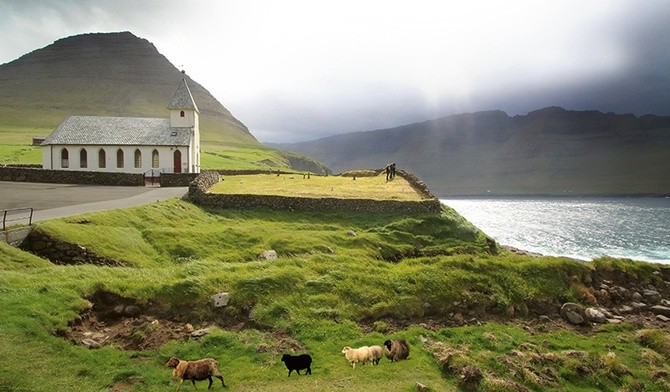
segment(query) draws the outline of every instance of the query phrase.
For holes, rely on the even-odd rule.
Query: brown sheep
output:
[[[207,379],[209,380],[209,384],[208,389],[210,389],[213,382],[212,377],[219,378],[222,382],[222,386],[225,387],[224,378],[219,372],[218,367],[218,362],[212,358],[208,358],[195,361],[187,361],[181,360],[172,356],[166,364],[167,367],[174,368],[172,375],[176,378],[180,378],[179,386],[178,386],[177,391],[179,391],[184,380],[191,380],[195,388],[195,382]]]
[[[386,357],[392,362],[407,359],[409,355],[409,346],[405,340],[387,340],[383,343],[387,350]]]

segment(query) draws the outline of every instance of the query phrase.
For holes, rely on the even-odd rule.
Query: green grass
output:
[[[392,181],[386,182],[384,174],[372,177],[357,177],[354,181],[353,177],[335,176],[312,176],[305,178],[303,174],[278,175],[268,174],[266,175],[247,175],[225,176],[223,180],[209,189],[210,193],[272,195],[315,198],[331,197],[336,198],[351,198],[381,200],[421,201],[420,195],[413,189],[407,181],[399,177]]]
[[[389,214],[321,213],[266,211],[206,210],[176,199],[133,208],[89,214],[39,223],[36,228],[65,241],[76,242],[97,253],[127,261],[130,267],[60,266],[0,243],[0,391],[96,391],[100,390],[161,391],[177,388],[164,364],[171,355],[185,358],[216,357],[231,391],[330,390],[366,391],[379,386],[389,391],[413,391],[418,381],[437,391],[464,390],[459,372],[465,365],[480,368],[485,376],[476,391],[513,390],[516,384],[532,390],[666,390],[669,378],[651,376],[667,370],[667,330],[637,330],[634,325],[604,326],[585,336],[574,331],[489,323],[479,326],[426,328],[432,321],[448,322],[457,312],[468,318],[485,313],[503,318],[511,314],[523,317],[536,300],[579,300],[579,282],[587,282],[593,268],[620,269],[652,280],[659,265],[602,259],[590,264],[559,258],[532,258],[507,254],[500,256],[487,255],[486,236],[446,206],[441,215],[409,216]],[[200,340],[176,341],[145,351],[126,351],[111,346],[92,351],[59,337],[83,310],[91,306],[87,297],[102,290],[160,309],[168,318],[199,327],[220,325]],[[393,364],[385,360],[378,366],[352,369],[340,352],[343,346],[380,344],[388,337],[407,339],[411,347],[410,360]],[[289,377],[280,359],[281,353],[302,347],[314,357],[313,375]],[[231,303],[224,309],[212,309],[209,296],[220,291],[231,292]],[[268,248],[278,251],[278,260],[260,261],[256,256]],[[454,354],[451,362],[443,362],[446,353]]]

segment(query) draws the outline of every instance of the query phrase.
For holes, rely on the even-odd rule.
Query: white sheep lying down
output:
[[[347,360],[352,364],[352,368],[355,369],[356,363],[360,363],[363,365],[368,362],[373,362],[373,352],[371,348],[367,346],[363,346],[356,349],[346,346],[342,349],[342,353],[344,353]]]

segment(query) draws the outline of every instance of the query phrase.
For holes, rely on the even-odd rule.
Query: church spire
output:
[[[178,87],[173,97],[168,106],[168,110],[193,110],[199,113],[199,112],[185,78],[182,78],[181,82]]]

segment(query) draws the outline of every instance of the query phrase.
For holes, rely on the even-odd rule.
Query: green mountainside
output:
[[[272,145],[275,147],[309,155],[329,166],[335,173],[361,167],[382,167],[390,162],[396,162],[398,167],[417,174],[438,195],[477,195],[488,194],[511,195],[538,194],[565,195],[630,195],[641,194],[670,195],[670,117],[622,115],[592,111],[570,111],[557,107],[550,107],[523,115],[510,117],[503,111],[492,111],[463,114],[382,130],[344,134],[302,143]]]
[[[0,163],[39,163],[39,153],[28,147],[33,136],[45,136],[70,115],[132,116],[145,117],[168,117],[167,106],[183,74],[162,55],[149,41],[137,37],[129,32],[84,34],[61,39],[50,45],[27,54],[14,61],[0,65]],[[201,85],[186,75],[189,86],[200,111],[201,141],[203,151],[202,164],[204,168],[253,169],[272,167],[291,168],[297,163],[302,165],[295,170],[324,171],[323,166],[308,158],[280,152],[261,145],[243,123],[237,119]]]

